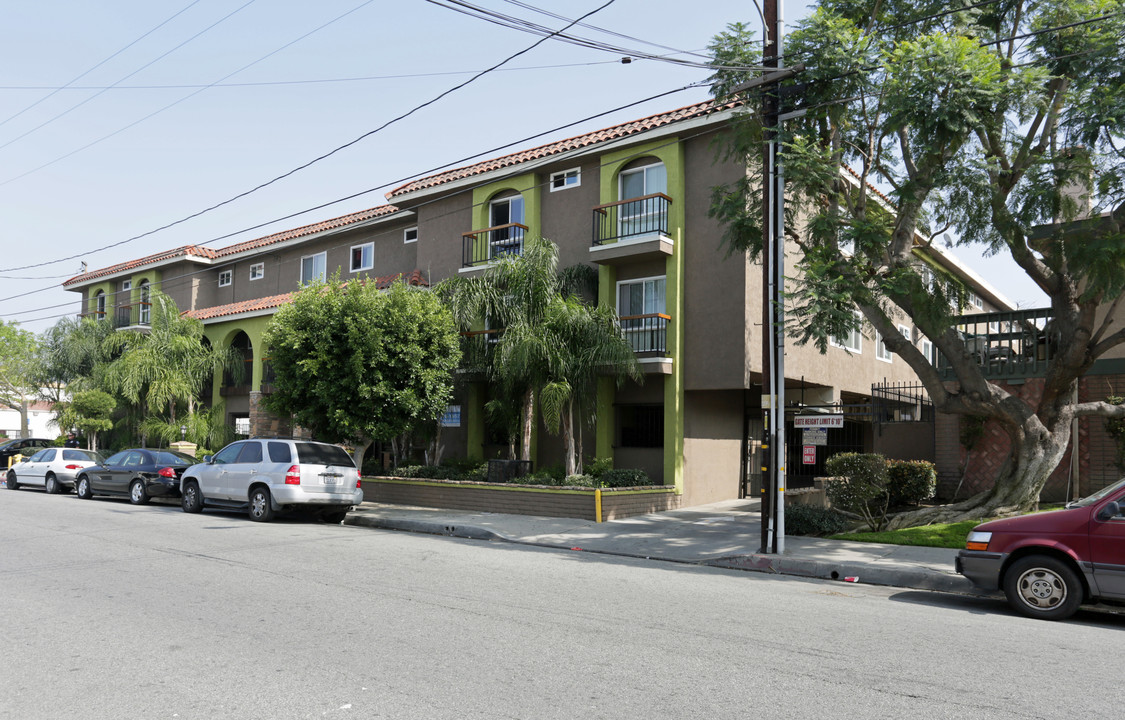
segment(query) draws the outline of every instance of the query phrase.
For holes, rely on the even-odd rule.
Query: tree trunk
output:
[[[575,441],[573,425],[574,407],[573,399],[567,401],[563,427],[564,441],[566,449],[565,468],[565,475],[568,477],[576,473],[575,450]]]
[[[353,451],[353,461],[355,464],[358,471],[362,474],[363,461],[366,453],[373,443],[373,441],[365,438],[359,443],[357,443]]]
[[[1022,427],[1012,439],[1011,451],[992,488],[960,503],[901,513],[890,519],[887,530],[938,523],[951,523],[969,520],[1025,513],[1034,510],[1038,503],[1040,493],[1064,454],[1071,437],[1071,422],[1059,422],[1051,433],[1041,426],[1042,433],[1030,433]]]
[[[522,418],[521,447],[521,459],[527,461],[531,461],[531,438],[534,416],[534,392],[530,388],[525,394]]]

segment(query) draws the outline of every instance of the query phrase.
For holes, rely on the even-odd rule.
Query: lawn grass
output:
[[[915,546],[924,546],[963,549],[969,532],[984,520],[970,520],[951,524],[937,524],[891,531],[843,533],[831,536],[831,539]]]

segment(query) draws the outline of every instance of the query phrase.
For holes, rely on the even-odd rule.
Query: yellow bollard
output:
[[[597,524],[602,522],[602,498],[601,489],[595,489],[595,500],[596,520]]]

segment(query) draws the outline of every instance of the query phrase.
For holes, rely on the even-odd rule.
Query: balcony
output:
[[[126,330],[146,333],[150,331],[149,313],[147,311],[149,303],[134,305],[117,305],[114,309],[113,320],[113,327],[117,330]],[[138,310],[136,315],[140,315],[142,310],[142,304],[144,307],[144,319],[136,319],[133,310],[135,306]]]
[[[965,341],[966,349],[988,377],[1023,377],[1043,375],[1058,348],[1057,336],[1052,330],[1052,309],[1045,308],[1025,310],[965,315],[954,318],[954,327]],[[949,377],[953,376],[949,361],[938,352],[935,366]]]
[[[471,269],[485,266],[506,257],[522,255],[524,237],[528,230],[528,226],[518,223],[509,223],[463,234],[463,269]]]
[[[671,360],[668,356],[667,347],[667,331],[671,316],[661,313],[651,313],[638,315],[623,316],[618,319],[624,337],[636,355],[645,373],[667,374],[671,372]]]
[[[591,257],[596,263],[611,264],[647,256],[670,255],[672,251],[672,242],[668,225],[668,211],[672,202],[670,197],[662,193],[656,193],[636,198],[597,206],[593,210],[593,236]]]

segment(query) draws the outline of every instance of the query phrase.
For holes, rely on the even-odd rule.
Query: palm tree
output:
[[[160,416],[172,426],[178,426],[177,407],[185,407],[189,417],[195,416],[197,399],[216,371],[240,372],[243,364],[236,351],[230,348],[216,348],[204,342],[202,322],[182,316],[173,300],[164,294],[153,292],[149,333],[119,332],[109,338],[109,346],[121,355],[109,368],[107,380],[125,399],[143,411]]]
[[[501,330],[498,338],[478,335],[478,353],[473,353],[491,383],[493,416],[504,409],[519,406],[521,459],[529,459],[535,395],[539,392],[545,422],[550,429],[562,426],[566,451],[566,474],[573,474],[580,460],[574,432],[575,416],[585,417],[581,409],[592,405],[599,373],[611,372],[622,383],[625,377],[641,378],[634,354],[618,329],[616,315],[610,308],[591,307],[570,290],[575,286],[589,285],[590,270],[568,269],[559,273],[557,247],[549,241],[535,238],[525,241],[522,255],[504,258],[478,278],[449,280],[441,286],[457,320],[465,330],[484,318],[490,328]]]

